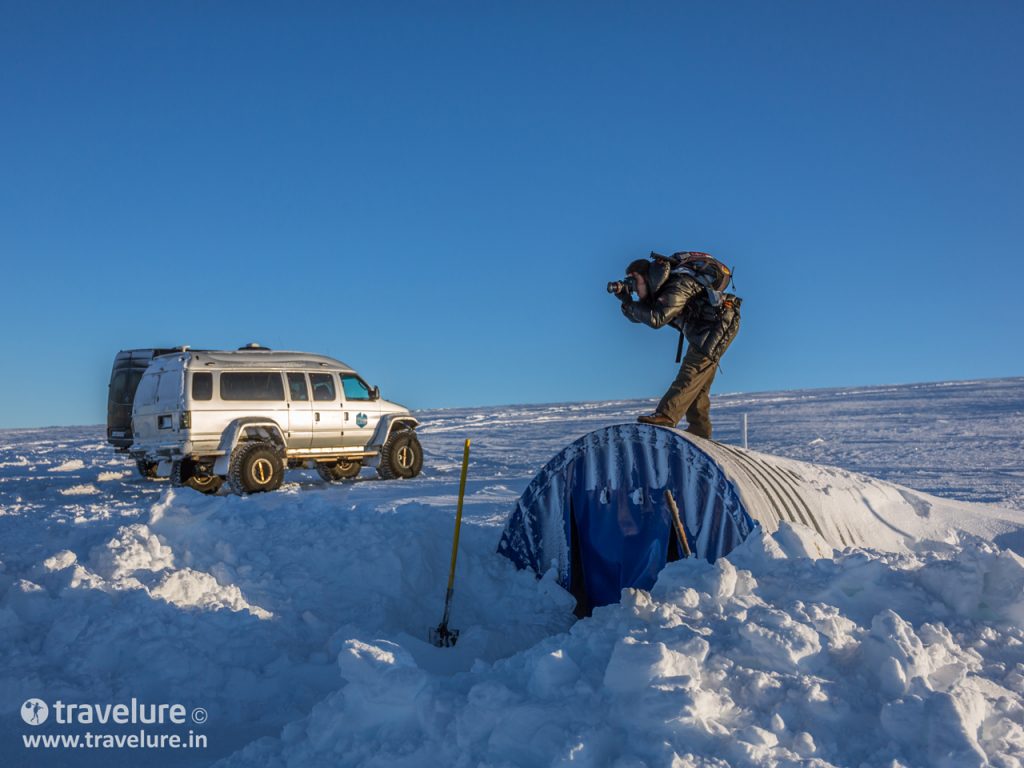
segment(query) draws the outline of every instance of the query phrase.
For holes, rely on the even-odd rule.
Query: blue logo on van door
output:
[[[357,425],[361,428],[366,426],[368,422],[367,414],[363,413],[358,413],[356,417],[356,421]]]

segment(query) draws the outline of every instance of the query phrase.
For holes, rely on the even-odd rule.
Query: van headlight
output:
[[[191,411],[183,411],[180,415],[180,420],[179,425],[181,430],[187,430],[191,428]]]

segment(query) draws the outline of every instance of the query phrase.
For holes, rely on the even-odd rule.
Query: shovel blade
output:
[[[455,646],[458,640],[459,634],[459,630],[455,629],[449,629],[444,623],[429,631],[429,639],[432,644],[440,648]]]

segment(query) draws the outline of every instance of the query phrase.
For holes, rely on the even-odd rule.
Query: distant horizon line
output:
[[[1024,374],[1020,375],[985,378],[957,379],[869,384],[855,384],[797,388],[727,392],[711,395],[712,404],[716,400],[723,398],[797,392],[818,392],[840,390],[868,390],[889,387],[904,387],[958,385],[964,385],[985,382],[1024,380]],[[483,403],[472,405],[415,408],[410,410],[420,413],[425,412],[450,411],[480,408],[496,408],[529,407],[595,403],[639,403],[656,401],[658,396],[642,398],[614,398],[591,400],[573,400],[497,403]],[[77,429],[95,427],[104,428],[107,424],[100,422],[91,424],[56,424],[15,427],[0,426],[0,432],[10,432],[49,429]]]

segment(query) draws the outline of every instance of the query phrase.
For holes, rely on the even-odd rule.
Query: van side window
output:
[[[346,400],[371,400],[370,396],[369,387],[360,379],[356,375],[342,374],[342,384],[345,394]]]
[[[291,401],[309,401],[308,387],[306,383],[305,374],[301,373],[289,372],[287,376]]]
[[[336,400],[336,393],[333,375],[326,373],[310,373],[310,379],[313,389],[313,399],[316,401],[332,401]]]
[[[220,374],[220,394],[222,400],[275,401],[284,401],[284,391],[282,377],[279,372],[226,372]]]
[[[213,382],[212,373],[208,372],[196,372],[192,374],[191,381],[192,385],[191,390],[191,396],[192,400],[201,401],[207,401],[212,399],[213,389]]]

